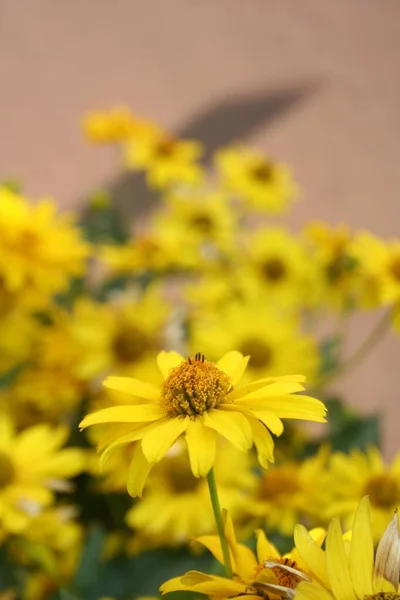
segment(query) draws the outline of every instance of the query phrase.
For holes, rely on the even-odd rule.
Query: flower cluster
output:
[[[158,203],[131,226],[112,196],[101,190],[88,199],[81,216],[59,213],[53,199],[34,201],[10,184],[0,184],[0,598],[28,600],[84,600],[142,598],[164,593],[202,594],[210,599],[391,600],[398,599],[399,535],[396,510],[400,505],[400,454],[388,465],[379,448],[378,417],[359,415],[333,392],[335,382],[389,329],[400,330],[400,241],[385,241],[370,233],[315,221],[294,233],[282,219],[300,195],[288,165],[237,144],[220,149],[210,159],[198,140],[182,140],[124,108],[88,114],[82,125],[92,143],[118,145],[123,166],[143,178]],[[354,314],[372,310],[382,313],[377,324],[354,355],[344,355],[346,333]]]

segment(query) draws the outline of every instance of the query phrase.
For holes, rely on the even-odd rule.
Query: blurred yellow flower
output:
[[[268,296],[262,296],[255,300],[248,301],[241,299],[240,301],[227,303],[222,312],[218,307],[213,310],[198,310],[190,322],[190,349],[202,348],[207,356],[213,360],[233,347],[238,349],[242,354],[250,357],[246,375],[253,378],[263,376],[275,375],[279,376],[288,373],[303,373],[309,381],[316,381],[319,362],[318,349],[314,338],[301,333],[299,319],[290,312],[277,310],[268,306]]]
[[[85,136],[91,141],[97,143],[121,143],[133,138],[139,138],[154,134],[160,129],[153,123],[133,116],[129,108],[125,107],[120,107],[105,111],[91,111],[82,119],[82,126]]]
[[[44,199],[34,205],[21,196],[4,187],[0,187],[0,274],[1,286],[7,291],[20,294],[24,303],[40,306],[54,294],[65,290],[69,283],[70,277],[82,275],[85,267],[85,261],[89,253],[89,247],[83,240],[82,233],[73,223],[70,215],[56,215],[54,201]]]
[[[279,436],[283,430],[282,418],[302,419],[320,422],[325,422],[325,407],[321,402],[308,396],[294,394],[304,390],[300,382],[305,378],[297,375],[263,379],[248,385],[237,386],[247,366],[248,358],[236,351],[228,353],[216,363],[208,362],[200,354],[186,360],[176,352],[161,352],[156,359],[164,380],[161,389],[152,384],[129,378],[111,377],[105,381],[105,386],[114,393],[130,398],[130,404],[106,408],[87,415],[79,426],[85,428],[92,425],[107,425],[104,439],[101,445],[103,461],[114,448],[136,441],[128,477],[128,491],[133,496],[140,496],[151,467],[163,458],[169,449],[180,436],[185,434],[192,472],[197,477],[205,477],[215,462],[217,434],[220,434],[240,450],[246,452],[255,444],[260,464],[265,467],[273,458],[273,442],[269,430]]]
[[[167,189],[174,185],[192,185],[197,184],[203,179],[203,171],[197,162],[203,153],[202,145],[198,141],[186,140],[179,140],[161,131],[155,131],[152,135],[139,137],[128,143],[125,148],[125,165],[132,170],[146,170],[147,182],[150,188],[161,189]]]
[[[281,227],[261,228],[248,234],[244,242],[245,246],[244,263],[242,276],[246,278],[246,283],[256,297],[261,293],[268,294],[270,304],[276,305],[283,309],[287,306],[306,305],[313,303],[313,284],[315,280],[315,269],[301,241],[286,229]]]
[[[285,211],[298,194],[298,189],[293,180],[288,166],[282,163],[276,163],[266,159],[260,152],[240,147],[229,147],[218,152],[215,157],[215,163],[221,179],[221,186],[229,192],[245,202],[249,208],[259,211],[278,213]]]
[[[13,422],[7,414],[3,413],[0,420],[0,532],[4,534],[10,533],[15,534],[23,532],[30,524],[32,517],[40,513],[43,507],[48,505],[53,501],[55,491],[64,489],[68,487],[66,480],[83,471],[86,467],[86,456],[84,451],[76,448],[62,449],[69,433],[64,427],[55,429],[43,424],[26,429],[20,433],[16,432]]]
[[[277,531],[281,534],[288,537],[292,536],[296,523],[305,521],[309,524],[324,523],[321,514],[325,508],[327,499],[327,475],[325,470],[328,454],[328,448],[322,448],[317,455],[300,461],[288,461],[276,466],[272,466],[264,472],[253,495],[247,503],[247,509],[249,516],[263,521],[269,531]]]
[[[374,539],[379,539],[390,517],[395,509],[400,507],[400,453],[396,456],[391,465],[386,465],[381,453],[377,448],[371,447],[364,453],[358,450],[354,450],[348,455],[341,453],[334,453],[330,458],[329,472],[331,493],[330,500],[327,504],[325,514],[330,518],[335,515],[343,519],[345,527],[349,529],[359,502],[367,494],[370,500],[371,510],[371,517]]]
[[[191,470],[186,450],[181,442],[177,442],[167,453],[164,460],[154,468],[149,478],[144,498],[133,506],[127,514],[127,522],[136,532],[136,536],[144,547],[174,546],[187,543],[192,538],[215,531],[215,522],[209,499],[209,492],[206,480],[195,478]],[[223,443],[218,445],[215,464],[215,472],[221,503],[235,519],[243,515],[250,493],[256,486],[257,478],[253,470],[253,462],[248,454],[244,454],[229,444]]]

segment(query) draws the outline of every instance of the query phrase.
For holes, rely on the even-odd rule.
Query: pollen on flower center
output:
[[[11,460],[7,454],[3,452],[0,452],[0,489],[4,488],[11,483],[14,478],[15,473],[15,469]]]
[[[163,384],[162,388],[161,401],[168,415],[174,417],[181,415],[188,415],[192,417],[200,415],[209,410],[218,406],[226,397],[232,387],[232,382],[229,376],[212,363],[204,359],[204,355],[196,354],[195,358],[190,358],[171,370],[169,375]]]
[[[373,595],[365,596],[365,600],[400,600],[400,594],[393,592],[379,592]]]
[[[262,566],[271,568],[277,579],[278,585],[287,588],[293,589],[303,580],[308,578],[298,566],[295,560],[287,557],[280,558],[273,558],[264,562]]]

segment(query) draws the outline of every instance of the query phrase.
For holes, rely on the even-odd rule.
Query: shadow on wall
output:
[[[311,97],[319,90],[320,86],[315,83],[305,83],[275,91],[266,91],[227,98],[212,106],[206,108],[174,132],[177,137],[197,139],[203,143],[205,148],[204,164],[208,166],[214,152],[219,148],[236,141],[241,141],[261,127],[274,123],[300,103]],[[124,172],[104,186],[111,195],[117,209],[121,211],[126,219],[133,220],[151,210],[157,202],[158,195],[149,191],[141,174],[129,172]]]

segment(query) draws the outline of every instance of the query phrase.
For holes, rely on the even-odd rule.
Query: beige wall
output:
[[[400,145],[399,0],[169,0],[1,0],[0,11],[0,177],[18,176],[32,195],[51,194],[64,206],[76,205],[83,194],[94,187],[110,181],[119,186],[117,157],[111,150],[91,148],[82,141],[78,125],[80,116],[89,109],[124,104],[180,132],[201,134],[210,144],[240,137],[266,149],[270,154],[290,162],[304,190],[304,201],[296,207],[293,220],[296,225],[312,217],[348,222],[357,227],[367,227],[382,235],[400,235],[399,199],[400,173],[398,165]],[[344,379],[341,385],[352,403],[368,411],[385,410],[386,449],[392,455],[397,447],[400,428],[397,418],[400,340],[390,336],[357,372]],[[371,323],[363,319],[355,325],[349,347],[354,347]]]

